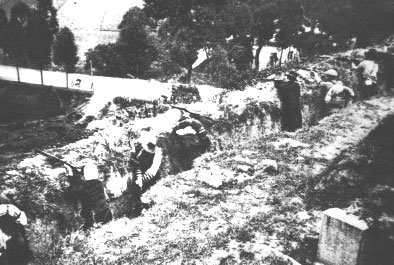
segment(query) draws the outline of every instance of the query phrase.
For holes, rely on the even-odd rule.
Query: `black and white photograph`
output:
[[[394,0],[0,0],[0,265],[324,265],[394,265]]]

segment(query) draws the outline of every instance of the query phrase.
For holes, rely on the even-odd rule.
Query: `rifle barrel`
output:
[[[65,161],[57,157],[43,151],[39,149],[35,148],[35,151],[45,156],[53,159],[71,167],[73,169],[75,169],[78,168]]]

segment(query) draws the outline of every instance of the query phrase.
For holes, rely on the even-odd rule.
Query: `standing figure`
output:
[[[378,93],[377,76],[378,71],[379,67],[378,63],[376,62],[377,58],[377,51],[374,49],[369,49],[365,54],[365,60],[360,63],[357,68],[357,72],[359,83],[359,91],[361,100],[370,98]]]
[[[291,71],[287,74],[288,82],[284,82],[275,81],[275,87],[277,88],[280,100],[281,100],[281,118],[282,130],[292,132],[302,127],[302,118],[300,102],[300,86],[297,81],[298,74],[294,71]]]
[[[141,136],[140,141],[135,144],[135,151],[131,157],[130,162],[132,169],[132,178],[128,180],[127,189],[130,195],[131,204],[133,215],[137,216],[141,213],[142,209],[141,195],[159,179],[160,175],[160,168],[162,160],[162,149],[156,146],[157,142],[156,136],[151,133],[147,132]]]

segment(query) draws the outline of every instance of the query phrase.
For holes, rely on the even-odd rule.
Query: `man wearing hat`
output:
[[[336,112],[340,109],[346,107],[351,98],[355,95],[352,89],[344,85],[341,81],[337,80],[339,76],[337,71],[334,69],[329,69],[323,73],[323,77],[324,81],[319,84],[321,91],[321,98],[320,102],[321,106],[321,118]]]
[[[275,81],[275,87],[277,88],[279,97],[281,101],[281,118],[282,130],[292,132],[302,127],[302,118],[300,102],[300,86],[297,81],[298,74],[294,71],[290,71],[287,75],[288,82],[281,82]]]
[[[135,151],[130,159],[130,164],[132,168],[132,179],[129,179],[127,188],[131,194],[131,198],[132,208],[133,214],[139,215],[142,210],[141,194],[145,191],[157,181],[159,177],[159,171],[162,159],[162,149],[156,146],[157,142],[156,136],[149,132],[145,132],[140,138],[140,140],[135,146]]]
[[[206,130],[203,124],[197,119],[191,117],[189,113],[185,111],[181,111],[181,117],[173,128],[169,138],[171,143],[170,157],[173,161],[172,162],[176,164],[178,168],[174,171],[184,170],[188,170],[192,168],[193,160],[197,157],[206,152],[211,147],[211,142],[209,138]]]
[[[376,63],[377,57],[377,51],[374,49],[369,49],[365,54],[365,60],[360,63],[357,67],[357,72],[359,83],[359,91],[361,99],[367,99],[372,96],[377,94],[378,90],[377,81],[377,75],[379,68],[377,61]]]

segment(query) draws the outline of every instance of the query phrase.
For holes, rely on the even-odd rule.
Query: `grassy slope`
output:
[[[74,234],[67,238],[65,254],[59,264],[74,264],[78,261],[90,264],[229,264],[242,261],[248,264],[259,261],[258,264],[291,264],[291,260],[283,261],[287,257],[278,258],[278,250],[293,257],[303,264],[309,263],[310,252],[315,245],[319,228],[316,224],[320,216],[320,210],[306,210],[304,194],[307,179],[315,175],[343,150],[358,143],[362,139],[375,127],[382,118],[394,111],[394,98],[382,97],[365,102],[356,103],[341,113],[322,120],[320,124],[308,130],[302,131],[296,135],[279,133],[266,136],[261,139],[242,139],[242,137],[229,139],[224,151],[206,155],[196,162],[196,169],[174,176],[166,177],[145,194],[145,199],[154,201],[156,205],[144,212],[143,216],[132,220],[120,219],[92,232],[88,237],[78,237]],[[239,171],[239,165],[254,164],[265,158],[275,159],[279,164],[279,174],[273,175],[256,173],[251,176],[239,173],[227,180],[222,188],[216,189],[200,181],[197,175],[202,168],[211,168],[211,172],[218,172],[217,167]],[[270,143],[285,138],[291,138],[309,144],[296,147],[285,146],[277,150]]]

